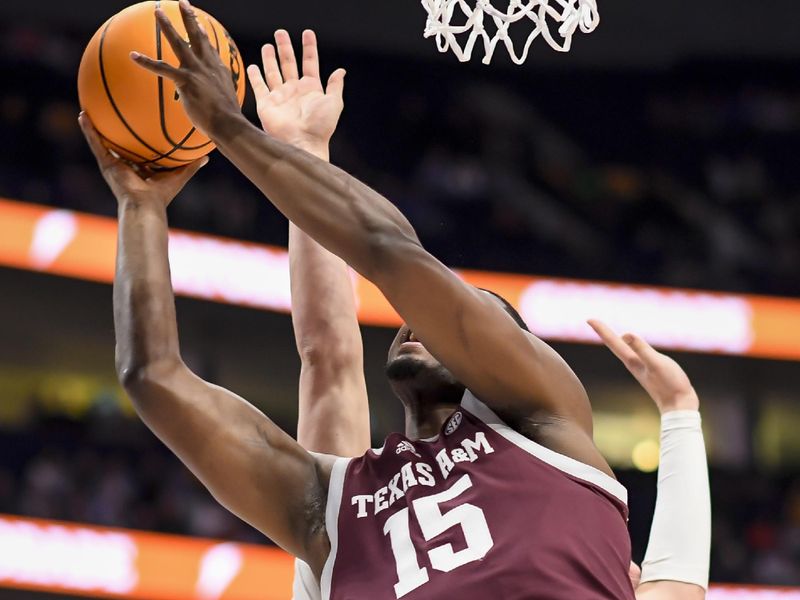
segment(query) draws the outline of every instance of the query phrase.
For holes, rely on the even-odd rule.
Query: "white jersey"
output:
[[[320,585],[309,565],[300,559],[296,559],[295,564],[292,600],[322,600],[321,590]]]

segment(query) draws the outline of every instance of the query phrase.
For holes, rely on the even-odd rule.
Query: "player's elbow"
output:
[[[185,368],[180,358],[170,358],[153,361],[117,360],[116,368],[118,380],[138,408],[145,398],[151,396],[151,391],[157,388],[164,388],[168,386],[168,382],[173,379],[176,371],[181,368]]]
[[[342,337],[331,337],[327,341],[313,340],[298,340],[298,352],[303,368],[318,371],[329,371],[336,372],[350,368],[354,365],[361,367],[363,360],[363,350],[360,339],[353,340]]]

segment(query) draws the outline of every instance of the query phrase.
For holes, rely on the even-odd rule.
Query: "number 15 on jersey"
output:
[[[417,552],[410,535],[409,522],[412,507],[425,540],[429,541],[454,527],[461,527],[467,546],[457,551],[448,543],[433,547],[426,552],[432,569],[444,572],[449,572],[468,563],[482,559],[494,545],[483,510],[475,505],[463,503],[442,514],[440,505],[456,498],[473,486],[469,475],[463,475],[449,489],[442,492],[414,500],[411,506],[402,509],[386,520],[383,531],[389,537],[397,569],[398,581],[393,588],[398,599],[427,583],[430,579],[427,567],[420,567]]]

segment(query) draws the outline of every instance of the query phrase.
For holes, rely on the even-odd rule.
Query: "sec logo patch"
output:
[[[460,425],[462,421],[463,417],[462,413],[460,411],[453,414],[450,419],[445,429],[445,435],[450,435],[457,430]]]

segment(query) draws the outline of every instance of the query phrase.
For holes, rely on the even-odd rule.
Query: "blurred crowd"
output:
[[[346,112],[333,146],[333,160],[388,196],[409,216],[428,248],[452,266],[776,294],[800,294],[800,171],[795,165],[800,132],[800,92],[789,64],[685,64],[663,72],[611,72],[484,68],[344,54],[332,48],[325,65],[344,64],[349,68]],[[76,125],[75,73],[86,34],[71,36],[20,28],[3,33],[0,69],[5,84],[0,94],[0,195],[112,216],[116,206],[97,173]],[[286,224],[243,177],[218,156],[173,206],[172,225],[270,243],[285,243]],[[244,57],[256,56],[256,44],[244,45]]]
[[[217,538],[242,542],[269,543],[267,539],[218,505],[197,480],[137,420],[111,415],[97,415],[82,422],[42,416],[25,432],[0,431],[0,512],[45,518]],[[794,585],[800,584],[800,482],[764,473],[730,473],[712,470],[712,495],[714,502],[712,581]],[[629,490],[631,515],[630,527],[635,560],[641,560],[648,536],[656,485],[656,475],[622,471],[617,474]]]
[[[136,419],[111,417],[94,420],[90,424],[58,419],[45,419],[24,432],[0,432],[0,512],[52,519],[225,539],[243,542],[263,543],[265,538],[220,506],[183,465],[151,436]]]

